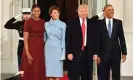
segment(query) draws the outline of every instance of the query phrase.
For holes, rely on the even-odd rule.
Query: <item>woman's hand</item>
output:
[[[32,56],[28,53],[26,54],[27,56],[28,64],[31,65],[33,60]]]

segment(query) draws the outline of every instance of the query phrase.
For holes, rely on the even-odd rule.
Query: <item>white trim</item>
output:
[[[35,4],[37,4],[37,0],[35,0]]]
[[[1,74],[1,31],[2,23],[1,25],[2,21],[2,0],[0,0],[0,72]],[[1,75],[0,74],[0,79],[1,79]]]

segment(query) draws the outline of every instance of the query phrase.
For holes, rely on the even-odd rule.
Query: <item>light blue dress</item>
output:
[[[44,36],[45,40],[44,38],[45,42],[45,50],[44,48],[45,53],[43,54],[45,54],[45,58],[46,72],[46,77],[63,77],[63,61],[65,58],[65,38],[66,24],[58,19],[56,20],[52,20],[51,18],[51,20],[45,23],[45,31]]]

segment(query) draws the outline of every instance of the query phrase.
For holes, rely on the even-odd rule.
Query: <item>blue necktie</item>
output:
[[[108,34],[111,39],[112,30],[111,32],[111,21],[109,19],[108,28]]]

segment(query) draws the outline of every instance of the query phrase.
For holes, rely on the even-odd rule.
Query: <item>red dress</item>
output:
[[[29,52],[33,59],[33,60],[31,65],[28,64],[27,57],[25,53],[25,49],[23,54],[22,63],[23,63],[21,67],[23,68],[24,72],[23,80],[46,80],[45,77],[45,71],[44,56],[44,37],[43,39],[44,35],[44,25],[45,21],[41,19],[38,21],[37,21],[32,18],[30,19],[25,23],[24,28],[24,32],[29,32],[28,43]]]

